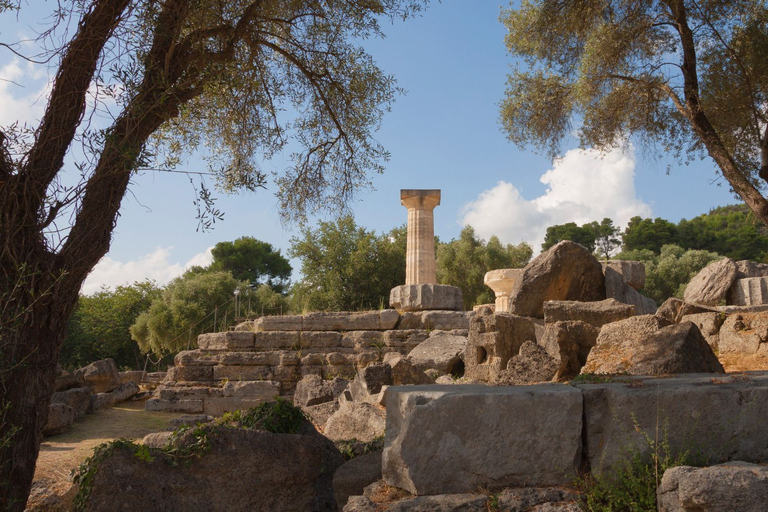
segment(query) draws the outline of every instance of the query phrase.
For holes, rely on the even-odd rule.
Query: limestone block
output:
[[[601,330],[596,344],[591,350],[581,373],[648,375],[707,372],[716,373],[724,372],[723,368],[697,327],[691,322],[670,325],[666,320],[654,315],[644,315],[604,325]]]
[[[519,352],[520,347],[526,340],[536,341],[535,330],[533,319],[506,313],[492,313],[487,309],[480,309],[470,323],[470,330],[467,347],[464,358],[466,379],[487,382],[494,382],[503,370],[505,370],[510,359]]]
[[[199,349],[187,350],[179,352],[174,358],[174,364],[177,366],[212,366],[217,364],[217,360],[214,356]]]
[[[422,325],[418,328],[429,330],[443,330],[445,331],[457,329],[468,329],[470,318],[474,316],[474,312],[456,311],[426,311],[422,313]]]
[[[618,260],[600,261],[604,275],[606,268],[611,268],[620,275],[624,283],[636,290],[640,290],[644,287],[645,281],[645,263],[638,261]]]
[[[273,365],[278,366],[296,366],[302,363],[298,353],[294,351],[282,351],[277,353],[278,357],[278,361]]]
[[[168,368],[167,380],[175,382],[196,381],[211,381],[214,377],[213,366],[173,366]]]
[[[234,350],[254,347],[254,333],[248,332],[225,331],[227,332],[209,333],[198,336],[198,348],[205,350]]]
[[[657,492],[658,512],[729,512],[737,510],[741,512],[763,512],[768,502],[768,467],[739,461],[735,461],[703,468],[684,466],[680,466],[668,469],[664,474]]]
[[[395,329],[400,318],[399,313],[394,309],[385,309],[380,311],[379,310],[380,322],[380,330],[386,330]]]
[[[572,482],[581,463],[582,397],[578,389],[568,386],[546,384],[530,386],[494,387],[466,385],[407,387],[389,387],[386,394],[387,424],[382,464],[384,481],[418,495],[475,492],[481,487],[560,485]]]
[[[571,489],[560,487],[520,487],[504,489],[498,496],[499,509],[505,511],[557,512],[580,512],[580,508],[576,504],[580,499],[579,493]]]
[[[220,365],[213,367],[213,380],[229,380],[234,381],[249,380],[253,381],[264,380],[273,380],[273,374],[278,373],[270,367],[266,366],[228,366]]]
[[[453,286],[434,284],[410,284],[396,287],[391,290],[390,295],[390,306],[400,311],[446,310],[452,310],[459,311],[463,310],[463,302],[461,289]]]
[[[672,453],[689,450],[706,458],[711,464],[730,460],[761,461],[768,460],[768,429],[763,427],[768,413],[768,372],[750,372],[747,376],[725,376],[721,374],[695,374],[661,378],[624,377],[612,383],[580,384],[576,386],[584,394],[585,448],[593,472],[612,472],[618,462],[626,458],[632,450],[647,456],[651,450],[645,436],[662,439],[663,432],[655,430],[665,428]]]
[[[227,365],[257,366],[272,365],[276,365],[280,364],[283,355],[287,353],[295,354],[295,351],[291,350],[287,351],[259,352],[248,351],[250,352],[220,352],[210,357],[216,364]]]
[[[149,372],[146,377],[146,381],[151,384],[158,383],[162,382],[167,376],[167,372]]]
[[[257,331],[301,331],[303,327],[303,317],[300,315],[284,315],[282,316],[263,316],[256,320],[254,324],[254,330]]]
[[[717,312],[716,309],[688,303],[674,297],[669,297],[658,309],[655,314],[660,317],[664,318],[670,322],[679,323],[684,316],[702,313],[713,312]]]
[[[146,371],[126,371],[122,372],[118,372],[122,383],[133,382],[138,385],[142,383],[146,375]]]
[[[693,322],[707,341],[711,348],[715,351],[719,350],[719,332],[726,315],[714,312],[707,312],[705,313],[700,313],[685,315],[681,318],[681,322],[688,321]]]
[[[768,304],[768,277],[754,277],[750,278],[737,279],[733,284],[729,290],[728,303],[733,305],[742,306],[747,306]]]
[[[686,287],[684,294],[684,298],[685,302],[703,305],[715,306],[721,301],[725,299],[729,289],[736,279],[737,275],[738,269],[734,261],[729,258],[726,258],[709,264],[693,277]]]
[[[212,397],[204,399],[204,403],[203,412],[208,415],[217,416],[223,415],[226,412],[231,412],[237,410],[246,410],[260,405],[273,400],[275,395],[260,397]]]
[[[336,348],[341,347],[342,336],[340,332],[336,332],[330,331],[326,332],[320,331],[304,331],[300,333],[300,342],[302,347],[319,348]]]
[[[141,444],[145,445],[151,448],[164,449],[171,441],[173,436],[173,432],[167,431],[161,432],[156,432],[148,434],[141,440]]]
[[[61,403],[70,407],[73,408],[75,420],[79,420],[83,418],[88,410],[90,403],[92,391],[91,388],[85,387],[78,388],[73,388],[63,391],[54,393],[50,403]]]
[[[544,322],[547,324],[563,321],[581,321],[597,327],[628,318],[634,315],[634,307],[611,298],[601,301],[588,302],[570,301],[547,301],[543,303]]]
[[[172,400],[157,398],[150,398],[145,403],[145,410],[148,411],[173,412],[194,413],[203,413],[203,398],[196,398]]]
[[[381,457],[381,449],[373,452],[351,459],[338,469],[334,475],[333,481],[334,493],[338,507],[341,509],[345,506],[350,496],[361,495],[365,487],[381,479],[382,474]]]
[[[139,392],[139,386],[130,380],[129,382],[122,384],[110,392],[104,393],[99,393],[91,395],[89,411],[90,412],[101,410],[115,405],[118,403],[128,400]]]
[[[571,241],[562,241],[537,257],[525,267],[522,278],[518,280],[510,299],[510,312],[517,315],[543,318],[542,306],[544,301],[557,300],[597,301],[606,299],[602,268],[596,258],[584,247]]]
[[[334,414],[327,421],[324,428],[324,435],[333,441],[355,439],[362,442],[369,442],[384,434],[386,423],[383,412],[376,407],[368,403],[356,402],[343,402]]]
[[[339,402],[336,400],[332,401],[310,406],[305,406],[301,407],[302,410],[316,426],[323,427],[327,421],[339,408]]]
[[[393,381],[392,370],[391,366],[387,364],[380,363],[376,364],[372,364],[358,371],[354,379],[349,385],[349,389],[352,394],[353,399],[359,401],[368,401],[372,395],[379,393],[384,385],[392,385]]]
[[[107,357],[107,359],[96,361],[84,367],[80,371],[82,374],[85,384],[91,387],[95,393],[99,393],[111,391],[121,384],[121,382],[118,371],[113,359]]]
[[[251,334],[254,338],[254,346],[259,350],[294,349],[300,347],[300,331],[262,331]]]
[[[240,398],[244,397],[251,398],[259,398],[267,400],[272,399],[280,393],[280,386],[278,382],[272,381],[229,381],[224,384],[223,389],[223,397],[235,397]]]
[[[768,356],[768,313],[741,313],[728,316],[719,330],[719,352],[723,354],[736,354]]]
[[[610,299],[614,299],[621,303],[634,305],[634,315],[654,314],[657,308],[655,301],[642,295],[636,290],[624,282],[622,276],[611,267],[607,267],[604,274],[605,282],[606,297]]]
[[[595,345],[601,328],[583,321],[560,321],[547,324],[542,339],[538,342],[557,363],[557,370],[554,376],[555,380],[560,382],[571,379],[580,373],[588,358],[590,352]]]
[[[558,364],[553,357],[550,356],[545,349],[534,341],[529,341],[524,342],[520,348],[519,353],[511,358],[508,363],[505,371],[501,372],[496,382],[497,384],[506,385],[521,385],[548,382],[554,377],[558,369]]]
[[[397,386],[410,385],[419,385],[432,384],[434,381],[421,370],[414,366],[409,358],[402,356],[388,363],[391,367],[392,384]]]
[[[380,362],[382,356],[377,351],[371,350],[367,350],[356,355],[356,362],[355,364],[357,368],[364,368],[373,363]]]
[[[440,331],[432,333],[425,341],[421,343],[407,355],[415,365],[422,370],[433,369],[440,371],[442,373],[464,373],[464,355],[467,345],[467,337],[463,336],[456,336]]]
[[[416,329],[410,330],[400,330],[386,331],[382,333],[382,340],[386,346],[410,351],[429,337],[429,334],[426,330]]]
[[[278,366],[271,370],[274,377],[266,380],[276,380],[283,384],[289,382],[297,383],[302,378],[302,374],[301,372],[303,368],[299,366],[287,367]]]
[[[768,264],[755,262],[748,260],[741,260],[736,262],[737,270],[737,279],[757,277],[764,277],[768,276]]]
[[[398,326],[399,329],[421,329],[423,325],[422,317],[424,312],[420,311],[404,311],[400,316],[400,322]]]
[[[156,389],[153,396],[168,400],[192,398],[201,398],[213,395],[221,395],[221,389],[207,386],[161,386]]]
[[[342,333],[341,345],[342,347],[360,349],[369,348],[381,342],[383,333],[379,331],[353,331],[349,332]]]
[[[75,419],[75,412],[72,407],[62,403],[51,403],[48,408],[48,416],[46,424],[43,430],[43,435],[48,436],[60,434],[70,429]]]

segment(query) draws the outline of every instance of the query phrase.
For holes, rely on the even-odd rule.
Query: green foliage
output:
[[[598,225],[597,221],[590,223],[595,233],[595,251],[608,260],[610,256],[621,244],[621,239],[619,238],[620,228],[614,226],[613,221],[609,218],[604,218]]]
[[[764,145],[768,75],[768,37],[768,4],[763,0],[748,2],[629,2],[617,0],[586,0],[572,3],[552,0],[531,0],[513,4],[501,16],[509,32],[505,39],[507,49],[518,63],[510,76],[501,109],[501,122],[511,141],[521,146],[531,144],[555,157],[575,130],[581,146],[607,150],[626,143],[633,137],[660,154],[669,155],[681,162],[708,154],[720,168],[724,176],[763,221],[767,221],[764,198],[759,188],[768,178],[768,146]],[[673,240],[662,240],[659,247]]]
[[[317,229],[304,229],[300,237],[293,237],[289,256],[301,259],[302,278],[291,290],[293,308],[296,312],[325,310],[338,311],[375,309],[388,304],[390,289],[405,282],[406,231],[404,226],[379,235],[358,226],[352,216],[344,216],[333,222],[320,222]]]
[[[524,242],[516,246],[509,244],[503,245],[496,236],[492,236],[487,243],[478,237],[471,226],[467,226],[462,229],[459,238],[447,243],[440,243],[437,247],[437,275],[438,283],[461,287],[465,309],[470,311],[473,305],[494,302],[495,298],[492,290],[483,284],[485,272],[503,268],[522,268],[529,262],[532,255],[532,248]]]
[[[91,295],[80,297],[76,308],[69,322],[67,335],[61,351],[60,362],[65,368],[78,368],[104,358],[113,358],[118,368],[127,368],[142,369],[143,359],[139,347],[130,335],[130,328],[140,314],[148,309],[153,301],[160,297],[161,291],[152,281],[136,282],[130,286],[118,286],[114,290],[104,289]]]
[[[366,443],[356,440],[358,439],[341,440],[334,443],[346,461],[353,458],[377,451],[383,449],[385,438],[383,434]]]
[[[711,252],[698,250],[686,250],[676,245],[664,245],[658,256],[648,249],[625,252],[616,255],[617,259],[644,261],[646,270],[645,287],[640,291],[660,304],[670,297],[682,298],[686,286],[693,276],[710,263],[722,259],[720,255]]]
[[[279,434],[297,434],[308,421],[301,409],[282,398],[278,397],[272,402],[266,402],[254,408],[243,411],[239,410],[227,413],[218,420],[218,424],[226,424],[233,425],[239,428],[257,429]]]
[[[545,251],[563,240],[569,240],[579,244],[585,247],[591,252],[595,252],[595,233],[590,224],[586,224],[579,226],[573,222],[564,224],[551,226],[547,228],[544,241],[542,245],[542,251]]]
[[[707,213],[694,218],[689,221],[684,219],[678,223],[678,245],[688,249],[697,249],[711,251],[736,260],[747,259],[757,261],[768,262],[768,228],[743,204],[716,208]]]
[[[643,432],[645,444],[649,447],[650,455],[643,455],[636,449],[627,449],[627,458],[615,466],[611,474],[596,476],[588,475],[576,481],[576,486],[582,493],[582,508],[590,512],[613,512],[617,511],[640,512],[657,512],[656,493],[662,474],[670,468],[691,463],[689,452],[673,453],[669,445],[668,422],[665,423],[657,439],[653,439],[647,432]],[[640,429],[633,417],[636,431]]]
[[[223,330],[235,320],[234,290],[239,289],[241,299],[252,293],[246,284],[236,281],[229,272],[209,272],[201,273],[189,272],[175,279],[167,286],[160,297],[154,300],[148,310],[140,314],[130,329],[131,335],[138,343],[142,351],[158,354],[174,353],[189,347],[196,347],[197,336],[202,333]]]
[[[674,224],[666,220],[659,218],[652,220],[643,218],[636,216],[631,219],[623,235],[623,251],[630,251],[646,249],[658,254],[661,250],[661,246],[676,243],[678,239],[677,228]]]
[[[249,237],[242,237],[232,242],[221,242],[216,244],[212,251],[213,261],[207,270],[230,272],[236,280],[249,282],[252,287],[257,287],[261,284],[265,284],[280,293],[284,291],[289,281],[292,269],[287,259],[282,256],[279,249],[275,250],[271,244]]]

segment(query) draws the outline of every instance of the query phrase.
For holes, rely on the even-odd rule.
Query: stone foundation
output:
[[[328,380],[337,377],[353,378],[357,370],[383,359],[386,353],[394,352],[406,355],[429,336],[434,329],[466,337],[472,312],[446,311],[431,311],[399,313],[395,309],[369,312],[323,313],[266,317],[240,325],[235,331],[204,334],[198,337],[198,349],[179,352],[165,379],[146,404],[146,410],[212,414],[219,415],[226,411],[252,407],[277,396],[292,397],[297,382],[307,375],[314,374]]]

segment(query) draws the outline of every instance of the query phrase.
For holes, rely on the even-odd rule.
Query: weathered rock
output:
[[[453,286],[434,284],[411,284],[394,287],[390,293],[390,306],[399,311],[447,310],[461,311],[463,308],[463,302],[461,289]]]
[[[116,366],[113,359],[108,358],[103,360],[97,361],[81,369],[83,377],[85,383],[92,388],[94,393],[102,393],[111,391],[121,384],[121,380]]]
[[[377,395],[381,391],[383,386],[392,384],[392,368],[387,364],[372,364],[358,371],[355,378],[349,386],[350,391],[354,400],[361,401],[368,401],[373,395]]]
[[[409,358],[402,356],[391,363],[392,385],[402,386],[403,385],[419,385],[432,384],[434,381],[421,370],[414,366]]]
[[[82,370],[78,370],[70,373],[64,370],[59,366],[60,373],[57,373],[55,384],[55,391],[58,392],[74,388],[85,386],[85,383]]]
[[[697,326],[711,348],[716,352],[719,348],[719,331],[725,319],[725,315],[720,313],[712,312],[700,313],[685,315],[680,320],[693,322]]]
[[[363,402],[345,402],[340,404],[339,408],[328,420],[325,425],[324,432],[325,436],[334,441],[355,439],[364,442],[369,442],[384,434],[386,422],[383,412],[373,405]]]
[[[188,414],[169,420],[169,426],[173,428],[184,426],[195,426],[199,424],[203,424],[212,422],[214,418],[212,416],[204,414]]]
[[[506,368],[510,359],[519,352],[520,346],[526,341],[536,341],[535,325],[533,319],[506,313],[493,313],[487,308],[478,311],[470,323],[470,333],[464,359],[465,365],[465,377],[470,380],[488,382],[494,382]]]
[[[152,411],[177,412],[186,413],[202,413],[204,410],[203,398],[175,399],[167,399],[154,397],[149,399],[145,403],[145,411]]]
[[[464,374],[464,364],[463,359],[467,344],[467,337],[454,335],[441,331],[435,331],[424,341],[411,351],[408,355],[414,365],[423,370],[434,369],[446,374],[459,373]]]
[[[230,381],[225,383],[222,389],[222,397],[257,398],[266,401],[272,400],[280,394],[280,386],[279,382],[271,381]]]
[[[588,358],[590,352],[597,342],[601,327],[582,321],[559,321],[546,325],[545,332],[540,342],[546,351],[554,360],[556,364],[555,380],[560,381],[568,380],[578,375]]]
[[[139,392],[139,388],[137,384],[132,381],[126,382],[128,383],[121,384],[110,392],[106,393],[98,393],[91,395],[90,400],[89,412],[101,410],[127,400]]]
[[[728,292],[727,303],[740,306],[748,306],[768,304],[768,277],[754,277],[750,278],[736,279]]]
[[[665,319],[652,315],[644,315],[609,324],[602,327],[595,346],[591,350],[581,373],[647,375],[708,372],[717,373],[724,372],[723,368],[695,324],[688,322],[677,324],[669,324]]]
[[[506,370],[502,372],[497,381],[497,384],[508,385],[520,385],[547,382],[551,380],[557,371],[558,366],[554,359],[550,356],[544,348],[532,341],[526,341],[520,348],[519,353],[511,358],[508,363]]]
[[[69,430],[75,419],[75,412],[73,408],[61,403],[51,403],[48,408],[48,418],[45,426],[43,430],[43,435],[50,436],[60,434]]]
[[[253,332],[235,331],[227,331],[223,332],[202,334],[198,337],[198,345],[200,349],[207,350],[234,350],[252,348],[255,346],[255,336]]]
[[[382,451],[378,450],[358,457],[353,458],[337,469],[333,479],[333,485],[335,498],[339,508],[343,508],[346,504],[350,496],[361,495],[365,487],[381,479],[382,475]]]
[[[307,375],[300,380],[297,384],[293,399],[294,404],[301,407],[315,405],[332,401],[334,397],[333,391],[326,381],[325,381],[318,375]]]
[[[232,428],[219,428],[214,435],[206,436],[211,448],[189,464],[169,465],[162,453],[150,450],[154,460],[150,462],[139,459],[129,448],[117,448],[99,462],[85,509],[89,511],[116,510],[139,510],[150,512],[193,510],[202,512],[235,511],[293,512],[298,510],[333,511],[337,509],[332,490],[332,480],[335,470],[343,464],[343,459],[333,443],[316,433],[307,421],[307,427],[299,434],[275,434],[263,431]],[[181,447],[198,440],[192,431],[181,437]],[[126,492],[126,482],[130,482],[130,492]]]
[[[555,300],[597,301],[606,299],[602,267],[596,258],[584,247],[571,241],[562,241],[537,257],[525,267],[522,278],[517,283],[510,297],[510,312],[516,315],[543,318],[542,306],[544,301]]]
[[[723,354],[768,355],[768,313],[741,313],[728,316],[719,330],[719,352]]]
[[[764,512],[768,501],[768,466],[737,461],[703,468],[680,466],[668,469],[664,474],[657,492],[659,512],[730,512],[734,511],[745,512]]]
[[[679,323],[682,319],[685,316],[702,313],[718,312],[715,309],[688,303],[674,297],[669,297],[658,309],[655,314],[673,323]]]
[[[83,418],[88,411],[91,401],[91,388],[85,387],[79,388],[72,388],[65,391],[55,392],[51,400],[51,403],[61,403],[69,406],[73,409],[75,420],[79,420]]]
[[[386,482],[418,495],[473,492],[482,486],[496,487],[524,483],[529,486],[566,484],[572,480],[581,461],[582,396],[578,390],[569,386],[544,384],[531,386],[493,387],[465,385],[409,387],[389,387],[386,394],[387,424],[383,462],[383,475]]]
[[[641,290],[645,284],[645,264],[640,261],[616,260],[600,261],[604,274],[608,267],[620,275],[624,283],[636,290]]]
[[[80,486],[68,480],[51,479],[43,477],[37,478],[33,481],[29,498],[26,505],[25,512],[70,512],[75,510],[74,501]]]
[[[387,512],[485,512],[488,510],[488,497],[484,495],[472,494],[442,494],[444,495],[410,497],[385,505]],[[381,506],[365,496],[356,496],[349,500],[348,506],[344,508],[344,512],[376,512],[383,510]]]
[[[693,277],[686,287],[684,294],[684,300],[690,303],[713,306],[717,305],[726,298],[729,289],[736,280],[738,269],[734,261],[729,258],[724,259],[711,263]]]
[[[564,321],[581,321],[596,327],[600,327],[605,324],[632,317],[635,313],[632,305],[622,303],[614,299],[608,299],[601,301],[589,302],[567,301],[547,301],[543,303],[543,309],[545,324],[549,324]]]
[[[634,305],[634,315],[654,314],[657,309],[656,303],[651,299],[642,295],[635,289],[623,281],[623,277],[611,267],[607,267],[604,274],[605,282],[606,297],[610,299],[614,299],[621,303]]]
[[[162,432],[157,432],[148,434],[141,440],[141,444],[143,444],[151,448],[162,449],[166,447],[170,443],[173,436],[173,431],[164,431]]]
[[[548,505],[553,506],[562,506],[575,505],[579,499],[579,495],[571,489],[560,487],[520,487],[518,488],[507,488],[498,494],[498,510],[513,512],[526,512],[531,511],[540,512],[544,512],[545,509],[540,508]],[[566,510],[568,509],[549,508],[545,510],[553,512],[557,510]],[[577,506],[575,511],[580,510]]]
[[[760,277],[764,277],[768,276],[768,264],[755,262],[748,260],[741,260],[736,262],[737,270],[737,279]]]
[[[302,410],[310,419],[313,423],[319,427],[324,427],[330,417],[339,409],[340,405],[338,400],[334,400],[332,401],[310,406],[301,406]]]
[[[748,377],[740,375],[730,377],[716,374],[695,374],[661,378],[621,377],[607,383],[575,385],[582,391],[584,399],[584,441],[585,453],[593,473],[614,473],[618,465],[634,453],[650,457],[652,449],[647,439],[663,439],[669,446],[672,457],[688,450],[713,464],[734,460],[754,462],[768,460],[768,429],[763,428],[768,412],[768,372],[750,372]]]
[[[416,328],[436,331],[437,330],[445,331],[460,330],[467,330],[469,327],[469,321],[474,316],[474,312],[470,311],[425,311],[421,313],[421,325]]]
[[[118,372],[122,383],[133,382],[139,386],[145,378],[147,372],[143,371],[126,371],[124,372]]]

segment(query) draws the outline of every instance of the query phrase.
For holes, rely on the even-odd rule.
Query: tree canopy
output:
[[[405,282],[406,229],[402,227],[378,235],[357,225],[352,216],[344,216],[333,222],[320,222],[316,229],[305,228],[300,237],[294,237],[291,241],[290,257],[300,258],[302,279],[291,289],[294,310],[327,310],[336,311],[377,309],[388,306],[390,289]]]
[[[393,79],[380,70],[359,43],[367,37],[381,34],[379,23],[384,19],[406,17],[423,6],[422,0],[239,0],[220,2],[177,0],[89,0],[52,3],[50,22],[36,42],[26,42],[21,51],[38,42],[36,51],[55,72],[41,122],[37,127],[16,125],[0,127],[0,390],[0,509],[23,511],[29,492],[60,350],[81,286],[89,272],[108,251],[123,197],[136,173],[148,168],[170,169],[195,150],[203,150],[220,189],[256,189],[272,184],[285,218],[301,218],[308,211],[343,208],[353,194],[368,183],[369,173],[381,171],[387,153],[371,136],[398,90]],[[294,142],[290,166],[270,177],[258,164],[286,148],[289,140]],[[198,202],[204,227],[220,216],[207,188],[201,188]],[[0,2],[0,11],[27,7],[22,2]],[[3,40],[6,51],[14,41]]]
[[[768,4],[765,0],[714,1],[664,0],[653,2],[618,0],[587,0],[576,2],[556,0],[530,0],[503,12],[502,19],[508,29],[506,45],[511,54],[523,60],[510,77],[501,109],[501,122],[511,141],[519,145],[531,144],[554,155],[576,127],[581,146],[608,150],[636,136],[651,148],[683,159],[709,155],[724,177],[760,220],[768,224],[768,202],[763,194],[768,181]]]
[[[291,277],[292,268],[288,260],[280,254],[280,250],[275,250],[271,244],[256,239],[252,237],[241,237],[234,241],[217,243],[212,250],[213,261],[207,269],[211,271],[229,271],[236,280],[249,282],[254,288],[261,284],[267,284],[276,291],[283,292]]]
[[[542,249],[544,251],[564,240],[569,240],[581,244],[591,252],[596,252],[606,259],[622,244],[619,238],[620,228],[616,227],[610,218],[605,218],[599,223],[595,221],[579,226],[573,222],[547,227]]]
[[[474,305],[494,302],[495,298],[493,291],[484,284],[485,273],[491,270],[506,268],[522,268],[531,260],[532,248],[524,242],[514,246],[510,244],[503,245],[496,236],[492,236],[487,242],[479,238],[471,226],[464,226],[458,239],[437,245],[437,256],[436,269],[439,283],[461,287],[465,310],[471,310]]]

